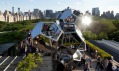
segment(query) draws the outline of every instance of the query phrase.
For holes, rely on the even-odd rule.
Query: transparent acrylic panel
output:
[[[66,10],[62,13],[62,14],[60,18],[60,19],[64,20],[66,18],[70,15],[72,14],[72,10],[70,9]]]
[[[75,53],[73,55],[73,59],[76,61],[81,61],[82,54],[81,53],[78,49],[77,49]]]
[[[72,24],[68,24],[68,23],[63,26],[63,31],[66,32],[75,32],[75,26],[72,22]]]
[[[31,32],[32,39],[33,38],[34,38],[40,34],[41,34],[41,31],[43,23],[42,22],[38,22],[37,24]]]
[[[75,22],[77,17],[75,15],[72,14],[68,16],[63,20],[67,23],[70,23]]]
[[[47,37],[56,41],[57,41],[60,36],[62,33],[62,32],[58,26],[54,23],[43,23],[42,30],[41,29],[42,35],[43,35]]]

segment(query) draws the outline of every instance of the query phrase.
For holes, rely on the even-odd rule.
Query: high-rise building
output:
[[[14,7],[12,7],[12,15],[14,15]]]
[[[18,8],[18,14],[20,14],[20,8]]]
[[[114,11],[109,12],[111,11],[106,11],[108,12],[103,12],[103,15],[102,13],[101,17],[110,19],[114,19]]]
[[[44,18],[43,12],[40,10],[39,9],[39,14],[40,18]]]
[[[52,18],[53,14],[53,10],[46,10],[45,13],[45,17],[48,18]]]
[[[119,13],[117,13],[116,12],[115,19],[119,19]]]
[[[113,19],[114,19],[114,11],[111,11],[110,18]]]
[[[92,8],[92,15],[95,16],[100,16],[100,11],[98,7],[94,8]]]
[[[34,9],[34,14],[38,14],[39,13],[39,9]]]
[[[34,9],[33,14],[37,20],[38,18],[39,20],[39,9]]]
[[[101,13],[101,17],[106,18],[106,13],[104,11],[102,15]]]

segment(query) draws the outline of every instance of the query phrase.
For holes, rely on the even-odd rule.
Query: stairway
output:
[[[11,57],[12,56],[2,57],[1,55],[0,62],[0,71],[15,71],[16,68],[19,61],[23,59],[23,56],[19,56]]]
[[[15,71],[17,65],[23,58],[23,56],[20,56],[16,58],[12,64],[11,62],[11,64],[6,71]]]
[[[5,71],[6,68],[14,58],[15,57],[12,57],[8,56],[2,63],[0,67],[0,71]]]

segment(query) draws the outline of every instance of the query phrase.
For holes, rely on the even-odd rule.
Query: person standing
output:
[[[112,68],[112,62],[110,60],[107,67],[107,71],[113,71]]]
[[[96,69],[100,69],[101,61],[101,59],[99,55],[97,58],[97,62]]]
[[[62,19],[59,20],[61,28],[63,29],[65,23],[64,22]]]
[[[85,63],[84,67],[84,71],[89,71],[89,64],[87,63]]]
[[[92,64],[91,66],[92,62],[92,58],[89,58],[90,66],[90,68],[92,68]]]
[[[107,70],[107,68],[109,61],[110,60],[106,59],[104,61],[104,69]]]

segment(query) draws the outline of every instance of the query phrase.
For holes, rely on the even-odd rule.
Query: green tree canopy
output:
[[[97,39],[97,35],[92,33],[91,31],[86,31],[84,32],[83,33],[83,34],[86,40],[87,39]]]

